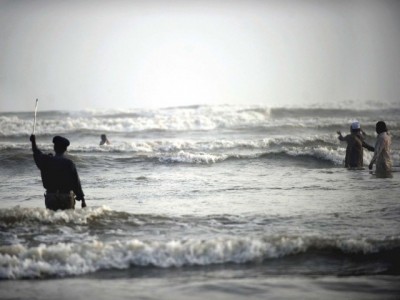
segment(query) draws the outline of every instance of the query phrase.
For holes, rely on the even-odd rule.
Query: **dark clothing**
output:
[[[59,209],[63,210],[68,209],[74,209],[75,207],[75,196],[73,192],[72,191],[69,193],[58,193],[60,192],[52,193],[46,192],[45,197],[45,202],[46,208],[50,209],[55,211]]]
[[[363,138],[359,133],[352,133],[344,137],[340,135],[339,140],[348,142],[347,143],[345,162],[345,167],[350,168],[359,168],[363,167],[363,147],[370,151],[374,151],[374,147],[371,146],[366,143]]]
[[[59,136],[55,136],[53,139],[53,143],[56,144],[58,144],[63,147],[67,148],[70,144],[69,140],[63,137]]]
[[[40,169],[43,185],[47,192],[48,193],[55,193],[68,194],[73,190],[77,200],[84,200],[84,195],[81,186],[80,180],[74,163],[69,159],[60,154],[56,154],[55,156],[43,154],[39,149],[35,149],[33,154],[36,165]]]

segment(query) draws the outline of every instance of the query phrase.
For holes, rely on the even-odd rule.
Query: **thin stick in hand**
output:
[[[36,99],[35,107],[34,116],[33,129],[33,133],[31,134],[35,135],[36,123],[37,108],[38,104],[38,99]]]

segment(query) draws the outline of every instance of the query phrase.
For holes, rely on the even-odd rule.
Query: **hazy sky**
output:
[[[63,110],[148,107],[201,104],[261,104],[271,106],[296,105],[315,103],[330,103],[347,100],[400,102],[400,1],[370,0],[295,1],[209,0],[155,1],[151,0],[135,1],[112,0],[108,1],[0,0],[0,111],[28,111],[33,109],[34,99],[38,98],[41,110]]]

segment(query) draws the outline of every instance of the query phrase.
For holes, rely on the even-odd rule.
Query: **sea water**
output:
[[[78,201],[75,210],[53,212],[45,209],[40,173],[33,160],[29,138],[33,124],[33,113],[0,113],[0,299],[205,299],[338,299],[398,299],[400,295],[400,163],[400,109],[391,107],[350,110],[335,108],[269,108],[261,106],[227,106],[223,105],[100,111],[38,111],[36,127],[37,145],[44,153],[52,153],[52,136],[61,134],[72,142],[66,155],[76,163],[88,207],[81,209]],[[378,179],[369,168],[349,171],[343,167],[346,144],[337,139],[337,129],[347,135],[351,121],[359,120],[369,144],[374,145],[376,138],[375,125],[378,120],[386,120],[392,139],[393,177]],[[106,134],[112,144],[100,146],[100,134]],[[368,166],[373,153],[364,149],[364,165]]]

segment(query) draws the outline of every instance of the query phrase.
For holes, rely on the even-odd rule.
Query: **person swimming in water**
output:
[[[103,145],[109,145],[111,144],[107,138],[105,134],[102,134],[101,137],[100,146]]]

